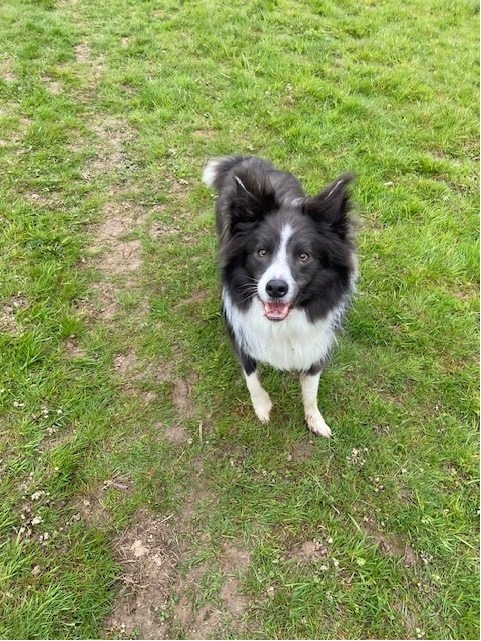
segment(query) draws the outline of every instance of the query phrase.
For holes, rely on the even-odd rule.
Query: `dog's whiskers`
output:
[[[255,283],[245,283],[238,288],[243,295],[243,303],[256,297],[258,292],[257,289],[257,279],[251,279]]]

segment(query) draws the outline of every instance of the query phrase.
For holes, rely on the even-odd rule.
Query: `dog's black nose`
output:
[[[266,290],[268,295],[273,298],[282,298],[287,294],[288,290],[288,285],[286,281],[279,279],[274,279],[269,281],[266,285]]]

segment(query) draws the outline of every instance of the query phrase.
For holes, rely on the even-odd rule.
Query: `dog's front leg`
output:
[[[314,373],[302,374],[300,379],[301,383],[302,395],[305,417],[308,427],[314,433],[329,438],[331,435],[331,431],[319,411],[317,404],[317,395],[318,387],[321,371]]]
[[[257,364],[255,360],[242,353],[241,357],[244,375],[256,415],[262,423],[267,423],[269,420],[269,415],[272,407],[272,403],[268,394],[262,386],[257,373]]]

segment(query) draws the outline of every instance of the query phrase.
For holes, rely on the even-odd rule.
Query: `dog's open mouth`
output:
[[[289,312],[291,307],[289,303],[273,302],[268,302],[264,304],[265,311],[265,315],[269,320],[276,321],[280,321],[284,320],[287,316]]]

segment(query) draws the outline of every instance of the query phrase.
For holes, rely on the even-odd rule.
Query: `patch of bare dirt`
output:
[[[177,515],[171,514],[156,516],[144,509],[139,510],[134,524],[113,540],[113,553],[124,570],[120,588],[112,613],[105,622],[105,626],[116,636],[162,639],[171,638],[180,625],[193,639],[215,636],[227,619],[238,625],[248,606],[247,600],[240,590],[242,575],[249,565],[250,557],[240,544],[232,542],[219,550],[217,565],[223,579],[216,604],[197,608],[199,582],[207,571],[213,571],[210,566],[198,566],[186,575],[179,569],[188,559],[188,541],[204,537],[202,511],[208,502],[214,500],[195,481],[203,473],[201,457],[191,465],[195,487]],[[142,264],[141,245],[135,233],[146,221],[152,210],[128,200],[123,182],[132,166],[128,156],[128,143],[133,139],[133,131],[120,119],[109,118],[90,126],[97,139],[96,155],[84,175],[88,179],[106,175],[114,185],[108,193],[111,198],[103,207],[103,221],[93,229],[92,251],[86,262],[98,270],[101,279],[94,287],[93,301],[86,300],[81,308],[88,318],[105,323],[113,322],[120,309],[120,293],[137,288]],[[113,366],[126,393],[144,394],[146,403],[156,399],[155,391],[144,393],[139,382],[154,382],[169,385],[177,424],[161,427],[165,439],[172,444],[182,446],[189,441],[189,434],[182,423],[192,418],[196,409],[193,398],[193,387],[197,379],[195,372],[181,378],[175,371],[174,360],[150,364],[138,356],[133,342],[131,350],[114,356]],[[106,504],[106,491],[129,492],[128,484],[121,479],[112,479],[79,499],[77,510],[78,518],[97,527],[110,528],[111,520]],[[87,45],[79,45],[75,52],[78,65],[97,64],[90,74],[92,91],[101,73],[101,59],[96,59]],[[151,226],[150,233],[163,239],[181,232],[179,228],[159,222]],[[171,193],[180,196],[191,188],[187,181],[178,178],[171,183]],[[73,338],[66,341],[65,348],[73,357],[82,354]],[[194,294],[191,299],[181,302],[187,305],[201,303],[203,294]],[[148,309],[148,305],[140,302],[139,323]],[[188,594],[185,611],[176,608]]]
[[[211,129],[197,129],[193,131],[194,135],[200,138],[201,139],[209,140],[215,137],[216,133],[216,131]]]
[[[22,192],[22,198],[38,207],[45,207],[62,210],[64,204],[63,200],[60,194],[52,192],[47,189],[41,192],[33,191]]]
[[[203,289],[203,290],[193,292],[189,297],[179,300],[176,306],[182,307],[186,307],[195,308],[199,306],[209,300],[211,296],[211,292],[207,290]]]
[[[113,203],[109,203],[106,220],[97,227],[95,239],[95,244],[100,246],[107,245],[115,245],[124,236],[130,234],[133,228],[132,221],[128,218],[112,212],[113,207]]]
[[[141,240],[127,238],[134,229],[143,223],[146,213],[128,203],[107,203],[104,207],[105,220],[98,226],[93,245],[93,250],[104,249],[103,253],[98,259],[97,264],[99,271],[110,276],[124,275],[137,270],[141,265]]]
[[[177,413],[179,417],[185,420],[191,417],[193,413],[194,407],[192,399],[192,387],[197,379],[197,375],[192,371],[185,379],[175,378],[173,382],[172,400]]]
[[[120,233],[129,233],[133,228],[143,224],[147,218],[149,212],[141,205],[129,200],[123,200],[121,201],[111,201],[104,204],[103,209],[103,213],[107,220],[117,219],[118,223],[124,225],[124,231]]]
[[[88,73],[82,73],[82,78],[87,81],[85,87],[84,93],[79,96],[82,99],[87,101],[92,99],[95,94],[96,93],[99,81],[104,70],[104,56],[95,54],[88,43],[82,42],[75,46],[74,49],[75,62],[81,67],[88,68]]]
[[[106,272],[110,275],[124,275],[137,270],[141,266],[142,262],[140,255],[141,243],[139,240],[132,240],[128,241],[119,241],[112,247],[111,251],[104,255],[101,261],[99,262],[98,267],[101,272]]]
[[[182,425],[173,425],[169,426],[163,427],[162,432],[168,442],[172,444],[178,445],[185,444],[188,440],[189,436],[185,429]]]
[[[120,591],[113,611],[104,624],[114,633],[129,636],[138,632],[141,639],[168,639],[168,626],[165,621],[171,594],[171,585],[175,578],[178,565],[186,546],[180,541],[172,514],[161,517],[154,517],[144,509],[138,513],[136,523],[122,534],[114,544],[114,554],[126,570],[122,580],[123,585]]]
[[[239,541],[228,541],[222,545],[218,567],[222,573],[223,583],[219,591],[218,599],[204,604],[200,607],[195,605],[201,600],[201,583],[203,578],[211,568],[208,563],[200,563],[193,566],[185,576],[180,576],[174,590],[181,597],[173,609],[173,618],[176,625],[180,627],[184,636],[190,639],[224,638],[227,625],[229,632],[240,631],[242,624],[242,618],[246,613],[250,604],[248,599],[241,591],[241,578],[247,571],[251,561],[251,555]]]
[[[125,173],[132,164],[127,153],[127,144],[135,138],[135,133],[128,123],[118,118],[114,118],[110,116],[104,116],[100,122],[96,122],[92,125],[91,129],[96,137],[96,155],[89,163],[88,167],[84,170],[83,174],[86,179],[92,179],[98,176],[108,175],[116,177],[119,172]],[[123,188],[115,185],[109,193],[114,196],[117,192],[122,192]],[[78,143],[74,146],[78,148]]]
[[[212,608],[208,603],[196,609],[195,602],[198,595],[199,586],[202,579],[208,572],[208,565],[202,562],[195,565],[184,575],[178,577],[177,585],[175,587],[175,593],[180,597],[178,601],[174,606],[172,612],[173,621],[177,627],[181,629],[184,636],[190,639],[205,639],[209,638],[209,633],[219,625],[221,612]]]
[[[61,85],[58,81],[52,79],[51,77],[44,73],[41,74],[41,79],[46,89],[50,94],[55,95],[62,93],[63,89]]]
[[[393,534],[387,534],[380,531],[372,520],[366,519],[360,523],[361,528],[367,536],[374,539],[379,545],[379,550],[387,556],[392,556],[402,559],[405,567],[410,568],[415,566],[418,562],[417,555],[413,548],[400,537]]]
[[[315,453],[316,449],[314,441],[306,438],[293,444],[290,451],[288,455],[288,459],[293,461],[302,463],[307,461],[311,459]]]
[[[156,238],[160,238],[168,236],[174,236],[179,234],[181,230],[179,226],[175,225],[168,225],[157,220],[154,220],[151,225],[149,232],[152,237]]]
[[[81,358],[86,358],[86,352],[78,343],[75,336],[71,336],[64,341],[64,346],[68,357],[72,359]]]
[[[74,54],[76,62],[82,64],[90,64],[93,56],[90,48],[87,43],[80,43],[74,47]]]
[[[247,572],[251,562],[251,554],[242,545],[235,541],[227,543],[224,547],[221,559],[225,582],[221,589],[220,593],[229,613],[236,616],[241,616],[246,612],[249,603],[247,597],[240,592],[240,577]]]
[[[176,178],[178,179],[173,179],[170,186],[169,193],[180,195],[185,195],[189,193],[191,189],[189,186],[189,181],[181,178]]]
[[[129,352],[115,356],[113,360],[113,365],[118,374],[124,378],[127,385],[128,382],[153,380],[159,383],[167,383],[171,385],[172,390],[171,394],[172,402],[176,411],[177,416],[180,422],[190,419],[194,415],[195,406],[192,389],[198,377],[195,372],[190,372],[185,378],[181,378],[175,375],[173,371],[173,363],[169,362],[164,362],[157,364],[146,364],[137,356],[134,350],[130,350]],[[174,440],[177,437],[170,435]],[[175,426],[169,429],[174,430]],[[169,440],[167,432],[166,435]]]
[[[118,202],[114,201],[105,204],[103,209],[104,219],[96,228],[91,247],[92,254],[96,256],[94,262],[103,279],[92,286],[102,307],[97,312],[91,304],[87,303],[83,308],[86,315],[94,319],[100,315],[105,320],[111,320],[119,310],[119,295],[122,290],[134,289],[137,285],[137,274],[142,264],[141,247],[141,240],[129,238],[133,232],[141,226],[145,220],[147,213],[143,208],[129,201]],[[148,307],[147,301],[141,301],[140,306],[146,311]],[[120,285],[115,281],[122,275],[124,279]]]
[[[309,563],[327,555],[327,549],[320,541],[313,539],[304,542],[295,548],[291,553],[291,557],[303,563]]]
[[[203,536],[198,531],[200,526],[196,522],[199,506],[210,500],[215,500],[198,486],[187,498],[178,515],[170,514],[155,516],[144,509],[139,510],[135,523],[114,541],[113,548],[117,560],[125,569],[121,587],[112,613],[105,622],[106,627],[114,633],[129,637],[133,635],[142,639],[164,639],[173,638],[171,630],[178,629],[179,625],[190,629],[197,617],[203,618],[202,614],[195,612],[192,600],[196,595],[195,587],[209,568],[203,563],[194,565],[186,574],[180,572],[179,565],[187,560],[189,552],[188,541]],[[229,553],[230,563],[234,562],[236,553]]]
[[[131,373],[139,369],[140,365],[140,361],[137,356],[133,350],[132,350],[124,354],[115,356],[113,361],[114,369],[121,374]]]
[[[78,307],[80,311],[87,321],[96,320],[109,321],[115,317],[119,310],[119,299],[118,301],[119,291],[117,288],[113,287],[111,283],[107,281],[99,281],[91,286],[95,294],[96,301],[86,300],[81,301]]]
[[[4,332],[13,335],[19,335],[21,332],[21,328],[17,319],[17,313],[18,311],[27,307],[27,301],[21,294],[9,297],[4,303],[0,311],[0,332]]]

